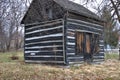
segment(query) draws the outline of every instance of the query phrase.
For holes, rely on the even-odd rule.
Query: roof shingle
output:
[[[100,19],[97,15],[86,8],[79,4],[75,3],[71,1],[65,0],[53,0],[62,7],[69,11],[70,12],[77,13],[84,16],[96,19],[100,20]]]

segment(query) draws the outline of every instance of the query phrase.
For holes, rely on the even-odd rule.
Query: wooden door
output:
[[[90,33],[81,32],[77,32],[76,35],[76,55],[79,55],[84,57],[84,61],[92,61],[93,57],[92,59],[93,54],[97,53],[99,50],[98,44],[100,43],[98,43],[99,39],[99,35]]]
[[[84,33],[80,32],[77,32],[76,35],[76,41],[77,39],[76,44],[76,54],[79,55],[83,55],[84,51]]]
[[[85,33],[84,37],[85,35],[85,46],[84,57],[84,61],[88,61],[87,62],[92,60],[92,49],[91,51],[92,47],[92,43],[91,38],[92,40],[92,34],[90,33]]]
[[[86,34],[85,37],[86,37],[85,41],[86,39],[85,44],[86,42],[85,47],[86,50],[85,50],[87,54],[90,54],[91,52],[91,36],[90,38],[91,34]]]
[[[76,41],[77,39],[76,44],[76,54],[84,57],[84,60],[90,59],[92,54],[91,53],[91,35],[93,34],[81,32],[77,32],[76,35]]]

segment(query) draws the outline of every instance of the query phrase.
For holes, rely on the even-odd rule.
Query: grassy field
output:
[[[83,64],[79,66],[72,66],[68,68],[58,66],[54,66],[37,64],[28,64],[24,63],[23,55],[22,52],[10,52],[8,53],[0,53],[0,80],[120,80],[120,61],[117,61],[114,56],[114,58],[110,59],[110,54],[108,55],[106,55],[106,61],[100,65],[91,65]],[[20,58],[17,60],[11,60],[12,55],[13,56],[17,56]],[[112,54],[111,56],[113,56]]]
[[[106,53],[105,58],[108,59],[119,59],[119,54],[117,53]]]

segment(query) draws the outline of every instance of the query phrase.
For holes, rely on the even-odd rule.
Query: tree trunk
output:
[[[120,19],[119,10],[118,10],[116,5],[115,4],[113,0],[110,0],[112,4],[114,9],[115,9],[115,12],[118,18],[119,23],[120,23]]]
[[[7,51],[10,51],[10,42],[6,45]]]
[[[16,32],[16,52],[18,49],[19,44],[18,46],[19,43],[19,39],[18,41],[19,36],[18,31],[18,26],[15,27],[17,27]]]

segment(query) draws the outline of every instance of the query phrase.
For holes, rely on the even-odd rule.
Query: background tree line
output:
[[[9,51],[11,49],[17,50],[23,46],[23,28],[21,24],[20,25],[21,20],[23,17],[23,16],[25,13],[28,7],[29,2],[30,4],[29,0],[0,0],[0,51],[4,52],[5,51]]]

